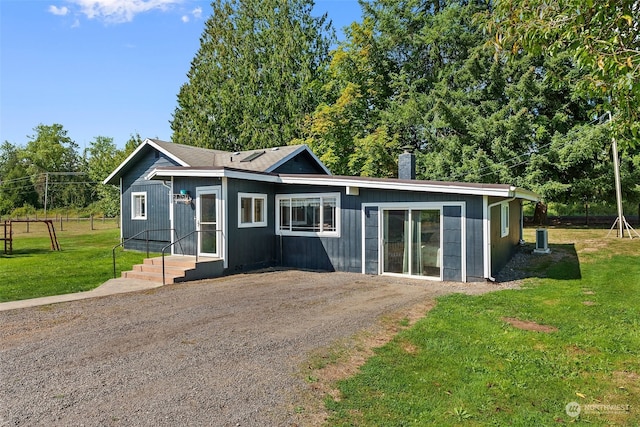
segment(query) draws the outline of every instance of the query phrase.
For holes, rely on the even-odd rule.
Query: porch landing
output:
[[[223,259],[198,256],[197,261],[195,256],[187,256],[174,255],[165,257],[165,266],[164,283],[167,284],[218,277],[223,275],[224,267]],[[163,283],[162,267],[162,257],[146,258],[142,264],[134,265],[131,271],[122,272],[122,278],[131,278],[150,281],[158,283]]]

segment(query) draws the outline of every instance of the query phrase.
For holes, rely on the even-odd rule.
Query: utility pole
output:
[[[612,152],[614,167],[614,174],[615,180],[616,194],[618,217],[618,229],[619,237],[622,238],[624,237],[623,221],[624,221],[621,190],[620,173],[619,161],[617,145],[616,139],[612,135]],[[609,122],[610,124],[612,119],[610,111],[608,112],[609,118]]]
[[[47,171],[45,174],[45,187],[44,206],[44,213],[45,221],[47,218],[47,206],[48,192],[48,188],[49,174]]]
[[[640,234],[631,227],[626,220],[623,213],[622,198],[621,187],[619,158],[618,153],[617,142],[614,136],[612,136],[612,155],[614,166],[614,173],[616,192],[616,196],[618,217],[611,228],[609,234],[617,224],[619,238],[624,238],[624,229],[626,228],[630,238],[634,238],[631,233],[632,231],[640,238]],[[608,120],[610,124],[612,120],[611,113],[608,111]]]

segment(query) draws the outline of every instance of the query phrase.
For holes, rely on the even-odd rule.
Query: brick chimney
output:
[[[416,178],[415,155],[413,152],[413,146],[403,146],[404,152],[399,155],[398,162],[398,178],[405,180],[413,180]]]

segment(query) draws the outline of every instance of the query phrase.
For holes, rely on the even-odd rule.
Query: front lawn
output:
[[[439,299],[435,308],[412,327],[398,334],[392,342],[378,349],[356,376],[339,382],[340,397],[326,401],[332,415],[327,424],[333,426],[507,425],[532,426],[555,425],[577,421],[597,425],[640,425],[640,240],[605,238],[607,230],[567,230],[553,229],[548,233],[553,253],[536,258],[521,289],[497,292],[479,296],[451,295]],[[580,415],[572,405],[569,416],[566,407],[572,402],[579,403]],[[528,242],[534,239],[533,230],[527,230]]]
[[[0,302],[11,301],[91,290],[113,277],[112,248],[119,243],[119,230],[113,225],[109,228],[96,229],[91,231],[88,224],[70,222],[63,225],[62,231],[56,223],[56,230],[61,251],[52,251],[46,225],[42,223],[32,223],[27,234],[25,223],[14,224],[13,255],[0,254]],[[147,254],[143,253],[117,250],[117,272],[131,269],[132,264],[141,263]]]

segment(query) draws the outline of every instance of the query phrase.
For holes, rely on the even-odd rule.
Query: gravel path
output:
[[[354,274],[280,271],[238,275],[225,278],[170,286],[146,291],[0,313],[0,423],[9,426],[273,426],[296,425],[292,405],[305,384],[299,373],[301,365],[312,351],[371,326],[381,315],[430,300],[439,295],[452,292],[478,293],[499,289],[498,285],[479,283],[466,284],[441,283]]]

